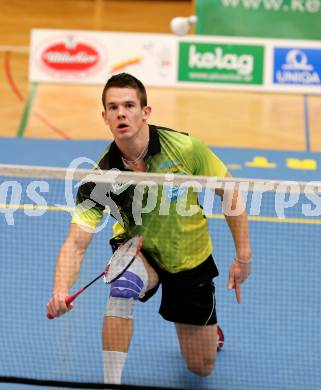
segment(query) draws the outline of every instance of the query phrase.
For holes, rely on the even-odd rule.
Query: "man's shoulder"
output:
[[[156,126],[159,137],[161,148],[161,154],[164,160],[161,165],[163,169],[166,168],[171,167],[171,172],[174,166],[183,165],[187,170],[187,172],[193,172],[193,137],[186,132],[179,131],[166,127],[160,126]]]
[[[175,146],[175,145],[179,148],[191,147],[192,138],[188,132],[175,130],[171,128],[160,126],[155,126],[156,129],[163,148],[164,146],[166,149],[166,145],[170,145]]]
[[[159,133],[160,134],[166,135],[170,137],[181,137],[179,136],[185,137],[189,137],[189,133],[185,131],[181,131],[177,130],[167,127],[155,125],[152,125]]]
[[[169,144],[173,146],[177,146],[181,152],[186,152],[188,153],[202,151],[205,146],[204,142],[200,139],[192,134],[184,131],[178,131],[170,128],[159,126],[153,126],[157,131],[159,135],[159,139],[167,142],[161,142],[163,147]]]

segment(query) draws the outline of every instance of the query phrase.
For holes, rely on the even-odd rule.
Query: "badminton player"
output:
[[[122,191],[116,191],[111,195],[122,217],[123,225],[116,221],[114,227],[114,237],[110,240],[113,250],[125,240],[138,234],[144,237],[142,253],[122,276],[111,285],[110,294],[106,305],[102,330],[104,378],[105,383],[119,384],[124,367],[132,335],[135,305],[148,300],[162,285],[162,297],[159,312],[164,319],[174,323],[182,355],[188,369],[200,376],[208,376],[214,370],[217,347],[217,320],[215,304],[215,290],[213,279],[219,274],[212,255],[213,249],[207,221],[197,201],[197,193],[191,189],[187,191],[173,187],[164,189],[163,198],[152,211],[143,214],[138,222],[134,203],[137,196],[134,186],[128,186]],[[137,78],[125,73],[110,77],[102,92],[103,120],[112,132],[114,139],[98,162],[99,167],[104,170],[115,168],[122,170],[222,177],[229,176],[226,166],[202,141],[193,136],[166,128],[148,124],[151,108],[148,104],[145,87]],[[48,305],[48,311],[56,317],[65,313],[74,305],[66,306],[65,299],[79,272],[84,254],[94,234],[89,229],[94,230],[101,220],[105,204],[96,200],[93,207],[86,211],[77,207],[66,240],[62,246],[56,264],[53,293]],[[241,303],[241,285],[250,274],[251,262],[251,253],[246,213],[244,209],[237,216],[225,215],[235,246],[235,255],[231,262],[227,288],[235,290],[237,302]],[[92,184],[84,184],[79,188],[77,199],[78,205],[91,198]],[[184,198],[187,212],[193,206],[194,214],[187,216],[178,212],[178,202]],[[242,196],[237,191],[232,192],[232,208]],[[225,194],[221,189],[217,194],[224,199]]]

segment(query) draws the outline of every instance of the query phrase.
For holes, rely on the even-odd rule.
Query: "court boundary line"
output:
[[[31,83],[31,88],[26,100],[25,99],[25,104],[22,116],[19,125],[17,135],[18,139],[19,138],[23,137],[29,120],[30,114],[35,96],[36,94],[38,84],[36,83]]]
[[[304,98],[304,118],[305,134],[306,152],[311,152],[311,144],[310,131],[310,127],[309,108],[308,95],[304,95],[303,100]]]
[[[54,212],[73,212],[75,209],[75,207],[66,206],[62,205],[50,205],[42,206],[30,204],[0,204],[0,209],[28,210],[36,210]],[[321,219],[307,218],[296,218],[298,217],[290,218],[284,218],[264,216],[254,216],[248,215],[248,220],[255,222],[272,222],[277,223],[312,224],[321,225]],[[223,214],[209,214],[205,216],[209,219],[223,219],[225,218]],[[108,209],[103,212],[105,214],[109,214]]]

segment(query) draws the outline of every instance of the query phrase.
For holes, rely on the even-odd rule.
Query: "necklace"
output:
[[[121,156],[121,158],[124,164],[137,164],[137,162],[141,160],[146,156],[148,148],[149,143],[148,141],[146,145],[140,154],[137,158],[133,160],[129,160]]]

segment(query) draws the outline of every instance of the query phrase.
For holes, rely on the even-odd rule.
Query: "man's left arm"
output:
[[[249,237],[248,220],[244,202],[241,191],[228,189],[223,191],[221,190],[216,192],[222,199],[225,218],[231,232],[235,246],[236,254],[233,262],[230,267],[229,273],[228,288],[231,289],[235,289],[236,297],[238,303],[241,303],[241,284],[246,280],[250,273],[251,269],[251,250]],[[231,177],[228,172],[225,177]]]
[[[228,288],[235,289],[237,302],[241,303],[241,283],[250,275],[251,265],[249,262],[251,258],[251,251],[250,247],[247,216],[241,192],[227,189],[225,190],[216,190],[215,193],[219,195],[223,201],[225,217],[232,234],[236,251],[236,256],[230,268],[230,272],[228,284]],[[191,169],[194,175],[198,175],[218,177],[230,176],[224,163],[198,138],[191,136],[193,147],[191,155],[193,164]]]

